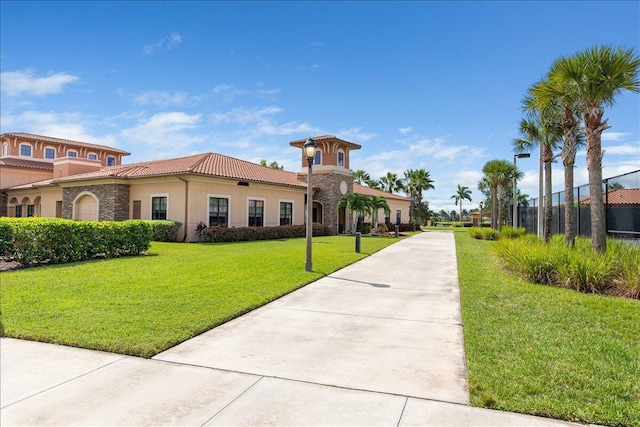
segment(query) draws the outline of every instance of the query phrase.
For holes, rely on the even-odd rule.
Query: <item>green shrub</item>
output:
[[[499,240],[500,236],[498,231],[491,228],[487,228],[471,227],[468,231],[471,237],[482,240]]]
[[[503,238],[513,239],[522,237],[526,235],[527,233],[525,228],[523,227],[514,228],[510,226],[503,226],[500,233],[500,237]]]
[[[152,241],[165,242],[175,242],[177,239],[177,234],[182,224],[181,222],[170,220],[148,220],[144,222],[149,223],[152,227]]]
[[[306,225],[291,225],[289,226],[263,227],[230,227],[232,228],[217,226],[209,227],[203,230],[201,235],[202,241],[210,243],[250,241],[283,239],[305,237],[306,235]],[[334,234],[330,226],[313,223],[313,236],[328,236]]]
[[[359,232],[363,234],[370,234],[372,229],[372,224],[369,222],[359,222],[357,228],[357,232]]]
[[[0,229],[4,234],[8,226],[10,230],[5,250],[7,256],[11,256],[16,261],[23,265],[29,265],[46,263],[55,264],[87,260],[97,256],[109,257],[115,257],[140,254],[149,248],[151,236],[151,226],[143,221],[77,221],[54,218],[0,218],[0,224],[4,224]]]
[[[583,238],[576,239],[574,248],[565,246],[563,235],[554,235],[549,245],[534,235],[527,235],[518,239],[502,239],[495,247],[506,268],[535,283],[553,285],[590,293],[603,293],[640,299],[640,249],[628,243],[608,239],[607,252],[603,254],[593,250],[589,239]]]

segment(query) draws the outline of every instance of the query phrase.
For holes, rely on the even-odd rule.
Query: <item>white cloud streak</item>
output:
[[[55,73],[42,77],[36,76],[34,70],[22,70],[20,71],[0,72],[0,85],[3,95],[12,97],[28,95],[35,96],[42,96],[62,93],[64,88],[68,85],[80,81],[79,77],[65,73]]]
[[[169,50],[173,49],[182,43],[182,36],[177,33],[173,33],[168,36],[164,37],[157,42],[152,44],[148,44],[143,47],[143,53],[148,56],[153,54],[161,50]]]

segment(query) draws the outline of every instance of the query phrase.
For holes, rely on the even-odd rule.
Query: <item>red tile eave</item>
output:
[[[322,135],[320,136],[315,136],[311,137],[315,141],[336,140],[346,145],[352,149],[360,149],[361,145],[357,144],[347,141],[341,139],[333,135]],[[301,148],[304,143],[309,139],[303,139],[295,140],[290,142],[290,146]]]
[[[103,145],[70,140],[34,134],[15,132],[5,133],[0,136],[5,137],[17,138],[29,141],[38,142],[63,144],[76,147],[94,149],[106,151],[113,153],[117,153],[126,156],[130,155],[132,153],[123,150]]]

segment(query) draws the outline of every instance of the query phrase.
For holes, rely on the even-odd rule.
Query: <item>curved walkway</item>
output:
[[[576,425],[555,420],[469,407],[454,237],[450,232],[426,232],[404,240],[282,298],[164,352],[149,360],[119,355],[5,338],[1,340],[2,381],[1,424],[6,425],[339,425],[535,426]]]

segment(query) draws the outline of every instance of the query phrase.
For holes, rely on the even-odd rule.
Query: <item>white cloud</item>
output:
[[[232,85],[224,84],[219,84],[211,89],[212,93],[222,96],[226,102],[230,102],[234,100],[239,96],[254,96],[259,98],[272,97],[279,94],[281,90],[277,88],[271,89],[265,89],[259,88],[254,90],[238,88]],[[257,86],[261,86],[261,84],[256,84]]]
[[[399,128],[398,131],[400,134],[405,135],[410,132],[412,131],[412,127],[407,127],[403,128]]]
[[[354,128],[339,130],[336,136],[350,141],[357,142],[361,142],[373,139],[379,136],[375,133],[370,133],[362,132],[362,129],[359,127],[354,127]]]
[[[604,146],[603,148],[605,152],[605,156],[610,155],[633,156],[637,157],[635,158],[640,160],[640,141],[636,144],[625,144],[613,146]]]
[[[143,46],[143,53],[146,55],[151,55],[160,50],[170,50],[176,47],[182,43],[182,38],[180,34],[176,33],[172,33],[171,35],[161,38],[157,43],[149,44]]]
[[[199,102],[199,97],[191,96],[186,92],[182,91],[174,91],[176,92],[151,90],[151,91],[144,92],[134,96],[134,102],[141,105],[152,105],[164,107],[169,106],[177,106],[195,103]]]
[[[214,123],[221,123],[246,124],[251,123],[264,122],[268,120],[267,116],[284,111],[279,107],[275,106],[269,106],[258,109],[250,109],[239,107],[223,113],[217,112],[212,113],[209,117]]]
[[[0,86],[3,94],[10,96],[19,96],[26,95],[41,96],[61,93],[66,85],[80,81],[79,77],[65,73],[56,73],[41,77],[36,76],[33,70],[24,70],[18,71],[4,72],[0,73]]]
[[[621,132],[610,132],[604,131],[601,135],[601,140],[604,141],[618,141],[623,140],[629,135],[631,135],[629,133]]]
[[[138,144],[147,145],[148,148],[136,147],[136,154],[143,156],[145,160],[159,157],[163,158],[183,156],[189,153],[194,145],[205,142],[206,138],[199,135],[194,135],[193,131],[198,128],[201,118],[201,114],[191,115],[181,112],[167,112],[155,114],[148,118],[144,118],[143,122],[133,127],[121,130],[120,134],[127,144]],[[134,152],[133,148],[128,150]]]

